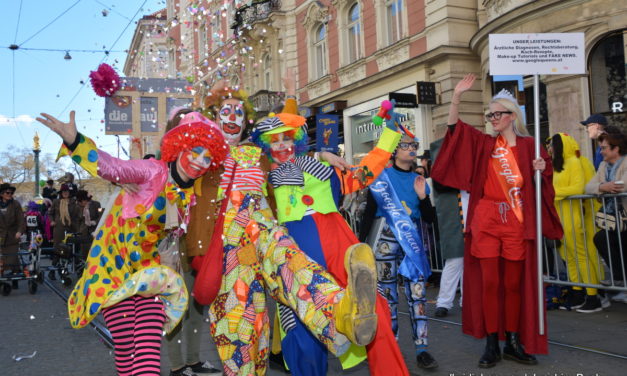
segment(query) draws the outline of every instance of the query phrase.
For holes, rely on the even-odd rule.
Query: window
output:
[[[199,28],[198,31],[198,62],[200,63],[207,58],[207,52],[208,48],[207,43],[207,25],[203,23]]]
[[[361,58],[361,44],[360,15],[360,11],[359,4],[355,3],[349,10],[347,17],[347,28],[348,50],[348,63],[351,63]]]
[[[313,48],[313,55],[314,57],[313,62],[313,75],[314,79],[320,78],[327,74],[326,48],[326,26],[324,24],[317,26],[314,37]]]
[[[627,30],[621,30],[608,35],[600,40],[598,44],[592,48],[589,57],[590,87],[591,91],[590,95],[592,100],[591,113],[600,113],[606,116],[610,125],[617,126],[625,131],[627,127],[625,126],[627,118],[627,92],[625,44],[627,40]]]
[[[386,0],[386,19],[387,31],[386,35],[387,39],[387,44],[388,46],[393,44],[400,40],[402,36],[403,24],[403,4],[402,0]]]
[[[262,60],[263,78],[263,82],[262,84],[264,88],[270,91],[272,90],[272,61],[271,57],[269,53],[265,54]]]

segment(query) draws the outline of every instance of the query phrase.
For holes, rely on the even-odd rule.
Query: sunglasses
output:
[[[414,149],[414,150],[418,150],[419,148],[419,143],[417,142],[401,142],[398,144],[400,149],[404,150],[408,150],[410,147]]]
[[[500,120],[501,119],[503,114],[512,114],[512,111],[494,111],[496,112],[491,112],[486,114],[485,117],[488,120],[492,120],[492,119],[496,120]]]
[[[11,191],[4,191],[3,194],[7,194],[12,195],[15,193]]]

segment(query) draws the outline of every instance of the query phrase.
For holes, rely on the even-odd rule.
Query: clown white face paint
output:
[[[278,133],[280,134],[273,135],[271,144],[270,145],[271,148],[270,153],[275,163],[281,164],[295,157],[294,140],[290,136],[285,133]]]
[[[182,151],[179,155],[176,165],[180,176],[185,180],[189,180],[196,179],[207,172],[211,164],[212,159],[207,149],[199,146],[189,150]]]
[[[244,107],[240,100],[231,98],[224,100],[219,112],[219,122],[220,128],[228,144],[233,146],[239,144],[245,125],[245,116]]]

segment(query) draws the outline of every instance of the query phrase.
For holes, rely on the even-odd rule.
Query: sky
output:
[[[104,98],[96,96],[91,87],[88,77],[90,71],[96,69],[102,61],[114,66],[121,77],[127,53],[138,19],[166,7],[166,0],[0,0],[4,20],[0,25],[0,152],[11,146],[32,148],[35,131],[39,133],[42,153],[56,154],[60,145],[60,138],[34,119],[43,111],[68,122],[70,110],[76,110],[76,120],[79,131],[94,139],[99,147],[117,156],[118,150],[116,136],[104,136]],[[120,137],[122,146],[128,151],[128,137]],[[57,49],[62,51],[47,51],[27,50],[34,49]],[[14,44],[20,46],[16,51],[7,48]],[[68,49],[72,60],[63,59]],[[71,50],[98,50],[98,52],[80,52]],[[120,157],[126,159],[124,152],[120,150]],[[105,50],[112,50],[107,57]]]

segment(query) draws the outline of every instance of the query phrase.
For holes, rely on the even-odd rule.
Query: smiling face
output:
[[[226,140],[229,145],[237,145],[239,142],[245,126],[245,114],[244,107],[240,100],[231,98],[223,101],[219,113],[219,126]]]
[[[492,124],[494,131],[500,133],[508,129],[513,127],[513,122],[517,116],[501,104],[496,102],[491,102],[489,106],[490,112],[487,117],[487,120]]]
[[[270,145],[270,153],[275,163],[282,164],[295,157],[295,152],[294,141],[291,135],[287,133],[277,133],[279,134],[272,135],[272,139]]]
[[[186,181],[196,179],[207,172],[211,164],[212,159],[208,150],[199,146],[189,150],[187,150],[180,153],[176,163],[177,170],[180,176]]]

